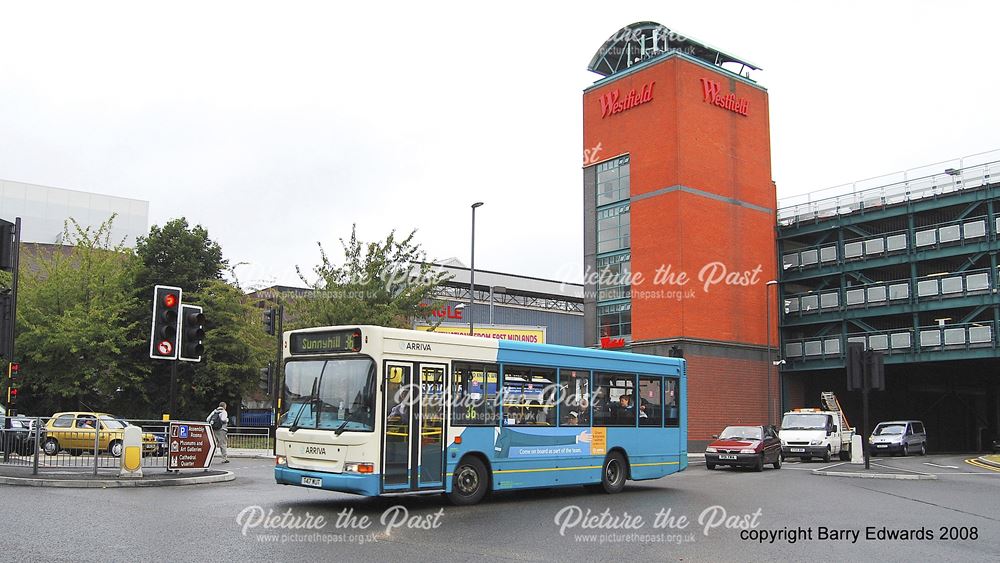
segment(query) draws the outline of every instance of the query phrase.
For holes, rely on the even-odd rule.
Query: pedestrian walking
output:
[[[223,458],[222,463],[229,463],[227,451],[228,415],[226,408],[227,406],[225,402],[220,402],[219,406],[211,412],[206,421],[211,425],[217,446]]]

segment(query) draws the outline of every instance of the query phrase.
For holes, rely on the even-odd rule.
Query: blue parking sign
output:
[[[179,427],[179,438],[188,438],[189,436],[189,426],[187,425],[182,425],[180,426]]]

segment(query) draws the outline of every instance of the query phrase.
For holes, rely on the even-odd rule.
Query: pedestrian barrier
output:
[[[25,417],[8,417],[0,427],[0,466],[9,466],[31,468],[33,473],[50,469],[67,470],[74,473],[93,473],[119,471],[123,449],[124,428],[137,425],[142,431],[142,469],[162,468],[166,470],[169,445],[169,423],[161,420],[132,420],[102,417],[96,427],[89,426],[79,418]],[[228,449],[272,450],[273,442],[267,427],[229,427]]]

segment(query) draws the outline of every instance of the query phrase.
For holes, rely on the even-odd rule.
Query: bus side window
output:
[[[452,424],[458,426],[496,426],[498,421],[498,401],[496,400],[498,375],[496,364],[487,364],[463,362],[454,362],[452,374],[452,395],[451,402]]]
[[[664,426],[669,427],[679,427],[680,406],[679,395],[680,391],[679,384],[679,379],[673,378],[667,378],[663,380],[665,384],[664,393]]]
[[[636,406],[638,410],[638,417],[639,426],[653,426],[660,427],[662,418],[662,398],[661,389],[662,378],[658,377],[639,376],[639,397],[636,402]]]

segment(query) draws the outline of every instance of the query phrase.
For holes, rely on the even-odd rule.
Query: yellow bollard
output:
[[[123,436],[123,451],[121,457],[121,466],[118,478],[143,478],[141,467],[142,461],[142,429],[136,426],[129,426],[124,429]]]

